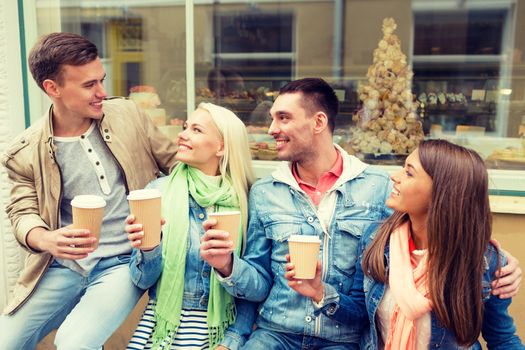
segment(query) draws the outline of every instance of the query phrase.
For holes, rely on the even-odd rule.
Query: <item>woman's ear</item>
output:
[[[216,156],[221,157],[224,155],[224,143],[222,140],[220,143],[220,146],[216,153]]]

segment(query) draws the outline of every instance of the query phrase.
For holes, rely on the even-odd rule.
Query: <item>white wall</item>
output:
[[[23,92],[21,66],[19,32],[17,1],[0,1],[0,154],[4,153],[13,137],[25,128],[23,102]],[[13,236],[11,226],[4,209],[9,197],[9,185],[4,167],[0,167],[0,310],[5,305],[23,263],[23,253]]]

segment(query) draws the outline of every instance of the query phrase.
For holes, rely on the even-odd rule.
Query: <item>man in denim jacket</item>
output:
[[[259,313],[256,323],[257,327],[245,345],[244,349],[359,349],[360,338],[368,316],[364,313],[358,326],[352,326],[334,321],[330,316],[338,310],[340,294],[349,294],[355,273],[359,241],[363,233],[376,226],[391,213],[384,203],[392,189],[387,173],[371,168],[331,142],[338,108],[338,101],[332,88],[321,79],[307,78],[291,82],[283,87],[270,112],[273,121],[268,132],[276,139],[279,159],[284,160],[271,176],[258,181],[250,190],[249,223],[245,256],[241,259],[233,256],[223,233],[217,230],[207,230],[201,245],[201,255],[215,270],[225,288],[234,296],[259,303]],[[314,235],[321,239],[320,259],[322,268],[323,294],[319,297],[304,297],[290,288],[284,276],[288,249],[287,238],[293,234]]]
[[[390,192],[389,178],[386,173],[371,168],[332,143],[332,135],[338,110],[338,100],[332,88],[321,79],[308,78],[292,82],[283,87],[271,110],[273,121],[268,132],[276,139],[279,159],[285,160],[271,176],[256,183],[251,189],[249,207],[250,216],[247,240],[246,253],[241,260],[229,254],[221,255],[211,247],[219,231],[208,230],[200,253],[223,276],[222,285],[234,296],[260,303],[256,329],[245,346],[246,349],[291,349],[309,345],[315,348],[357,349],[362,331],[360,327],[350,327],[332,320],[318,311],[322,308],[331,307],[334,313],[340,293],[349,293],[355,270],[358,243],[363,231],[391,214],[384,204]],[[320,259],[323,267],[322,278],[326,285],[324,299],[316,303],[290,289],[283,275],[288,251],[287,239],[292,234],[313,235],[321,238]]]

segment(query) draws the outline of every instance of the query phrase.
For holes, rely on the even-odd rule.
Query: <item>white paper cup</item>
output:
[[[96,242],[91,245],[83,245],[80,247],[92,247],[97,248],[99,243],[101,226],[104,214],[104,210],[106,203],[102,197],[94,195],[79,195],[74,197],[71,202],[72,210],[72,217],[73,221],[72,228],[79,229],[88,229],[92,236],[96,238]]]
[[[135,223],[144,225],[143,226],[144,237],[139,248],[144,249],[150,249],[160,244],[161,226],[161,194],[159,190],[155,189],[145,189],[139,190],[131,191],[127,198],[128,199],[131,213],[135,216]]]
[[[240,211],[226,211],[222,212],[208,213],[208,218],[214,218],[217,220],[217,224],[212,228],[214,229],[226,231],[230,234],[230,238],[233,242],[234,246],[234,250],[237,247],[239,230],[241,222],[240,221],[241,214]]]
[[[293,263],[295,267],[295,279],[313,279],[315,275],[318,258],[320,247],[320,240],[318,236],[306,235],[291,235],[288,240],[290,259],[291,263]]]

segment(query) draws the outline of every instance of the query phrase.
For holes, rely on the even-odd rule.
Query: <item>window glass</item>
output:
[[[254,159],[274,160],[276,156],[274,141],[266,134],[269,123],[268,111],[281,86],[294,79],[313,76],[325,78],[334,88],[341,102],[334,141],[350,152],[370,163],[383,165],[399,164],[422,138],[444,138],[479,151],[490,169],[513,170],[517,179],[525,169],[525,68],[523,52],[525,48],[525,0],[509,1],[466,1],[394,0],[359,1],[342,0],[324,1],[201,1],[193,3],[193,18],[185,18],[185,3],[178,1],[125,1],[63,0],[59,2],[35,1],[40,35],[48,32],[50,18],[62,29],[84,35],[97,44],[108,74],[108,90],[115,95],[129,96],[145,109],[157,125],[174,138],[187,114],[187,96],[186,65],[191,64],[196,72],[189,91],[195,91],[195,103],[211,101],[232,109],[247,124]],[[194,28],[194,39],[190,46],[186,44],[186,28]],[[384,31],[384,20],[389,18],[393,20],[387,36]],[[186,48],[193,50],[194,61],[186,63]],[[525,191],[523,183],[517,190]]]

